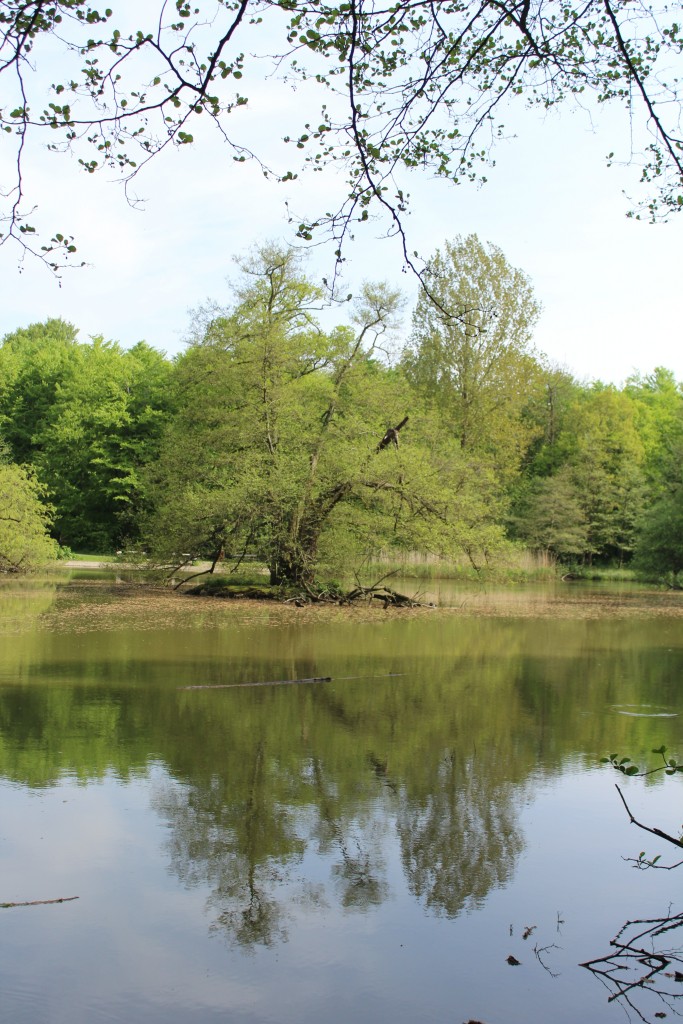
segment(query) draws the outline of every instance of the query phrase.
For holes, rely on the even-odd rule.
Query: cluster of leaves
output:
[[[607,757],[601,758],[601,763],[608,764],[626,776],[647,776],[661,771],[670,776],[679,773],[683,773],[683,764],[672,757],[666,758],[667,747],[663,745],[658,748],[653,749],[652,753],[661,755],[663,763],[655,768],[643,771],[634,763],[630,757],[621,757],[617,754],[611,754]]]
[[[37,229],[26,220],[23,165],[29,138],[47,134],[51,151],[73,150],[87,174],[108,167],[128,179],[166,147],[193,144],[193,123],[200,114],[213,121],[239,161],[254,156],[226,126],[231,113],[248,102],[239,85],[243,74],[264,70],[295,86],[310,82],[315,99],[292,104],[291,123],[284,135],[302,158],[273,176],[289,181],[309,165],[315,171],[335,162],[346,169],[347,186],[333,211],[303,219],[297,231],[304,240],[327,228],[340,250],[347,233],[377,210],[402,237],[406,262],[414,266],[401,221],[409,201],[401,173],[420,168],[455,181],[484,178],[495,142],[503,136],[508,107],[516,102],[545,110],[578,97],[626,105],[646,137],[631,157],[641,166],[652,216],[682,206],[683,159],[678,128],[682,92],[676,69],[683,45],[677,5],[590,0],[579,5],[557,0],[535,5],[509,0],[485,0],[474,9],[468,0],[382,4],[352,0],[330,4],[320,0],[177,0],[131,13],[115,4],[100,11],[85,0],[63,0],[50,4],[4,0],[0,6],[0,73],[6,86],[0,126],[16,143],[17,183],[6,193],[4,241],[12,238],[57,269],[77,248],[67,232],[60,230],[41,248],[33,240]],[[57,79],[51,78],[57,49]]]

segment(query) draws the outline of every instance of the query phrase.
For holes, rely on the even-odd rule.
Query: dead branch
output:
[[[288,680],[263,681],[227,684],[201,684],[178,687],[179,690],[192,690],[238,688],[265,686],[311,684],[335,681],[335,677],[339,681],[347,681],[370,678],[393,678],[403,676],[407,673],[383,673],[378,675],[366,676],[328,677],[312,677]]]
[[[658,996],[665,1004],[676,1012],[673,1002],[683,998],[683,989],[679,988],[683,977],[683,956],[680,948],[657,948],[654,942],[657,938],[683,926],[683,914],[669,915],[660,918],[628,920],[610,942],[612,951],[602,957],[598,957],[581,964],[602,982],[610,993],[608,1002],[622,1001],[644,1021],[648,1020],[633,1002],[639,989]]]
[[[79,899],[78,895],[73,897],[68,897],[52,899],[17,902],[8,902],[0,903],[0,909],[14,908],[21,907],[43,905],[58,904],[73,901]]]
[[[398,435],[400,430],[404,427],[410,417],[407,414],[402,421],[394,427],[389,427],[384,436],[379,443],[377,447],[377,452],[381,451],[393,444],[397,449],[399,446],[399,439]]]
[[[322,683],[332,681],[332,677],[308,677],[308,678],[267,681],[246,682],[242,683],[218,684],[201,684],[182,686],[176,689],[183,690],[225,689],[228,688],[246,688],[264,686],[296,685]]]

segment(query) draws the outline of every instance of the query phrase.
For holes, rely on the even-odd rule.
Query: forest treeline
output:
[[[356,298],[339,306],[341,325],[329,330],[320,324],[325,293],[307,277],[297,253],[267,244],[242,261],[230,304],[197,310],[186,350],[172,360],[143,341],[128,350],[99,336],[82,342],[75,327],[58,319],[30,325],[5,336],[0,346],[0,570],[19,571],[57,554],[58,546],[100,553],[143,547],[160,563],[201,557],[216,565],[253,558],[268,568],[272,582],[310,586],[348,574],[379,554],[399,558],[412,550],[484,568],[518,545],[562,563],[630,565],[674,583],[683,563],[683,389],[667,368],[629,378],[622,387],[577,381],[565,368],[553,367],[532,345],[540,309],[530,282],[496,247],[471,236],[448,243],[429,262],[422,291],[406,328],[402,297],[385,285],[365,284]]]

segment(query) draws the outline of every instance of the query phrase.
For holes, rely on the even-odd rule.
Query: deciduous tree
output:
[[[353,314],[353,325],[323,333],[313,313],[321,293],[302,276],[295,254],[266,246],[246,268],[249,283],[238,290],[236,304],[221,313],[215,309],[178,365],[177,383],[179,408],[154,475],[156,513],[149,527],[158,556],[172,557],[173,552],[209,556],[215,564],[224,552],[254,554],[269,567],[272,581],[312,586],[323,560],[329,570],[343,537],[366,549],[387,544],[444,548],[492,542],[499,533],[493,524],[495,504],[485,502],[491,486],[485,473],[477,478],[459,448],[420,407],[406,382],[377,359],[398,309],[398,296],[383,286],[366,286]]]
[[[164,416],[170,409],[169,379],[171,362],[143,342],[128,350],[99,338],[79,343],[76,329],[60,320],[49,320],[9,334],[0,347],[0,426],[13,461],[32,467],[54,506],[53,526],[60,541],[73,547],[89,546],[101,551],[109,550],[137,532],[136,521],[143,503],[139,477],[140,467],[155,457]]]
[[[49,537],[50,511],[44,502],[45,490],[36,481],[30,472],[0,457],[0,572],[20,573],[32,570],[56,557],[58,545]]]
[[[163,426],[170,411],[170,361],[142,341],[128,351],[99,337],[79,346],[74,354],[72,372],[58,387],[50,410],[34,439],[35,449],[33,460],[41,479],[46,483],[55,506],[54,528],[61,541],[77,549],[112,550],[123,542],[137,539],[139,516],[144,507],[141,476],[142,469],[157,456]]]
[[[403,361],[408,376],[457,439],[464,454],[481,456],[493,466],[501,482],[510,483],[537,428],[523,413],[542,386],[541,369],[531,350],[532,332],[541,310],[527,276],[509,264],[499,247],[481,242],[475,234],[446,243],[442,251],[437,251],[429,263],[425,283],[414,312],[411,342]]]

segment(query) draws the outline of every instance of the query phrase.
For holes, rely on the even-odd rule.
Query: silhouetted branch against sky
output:
[[[71,151],[86,174],[106,170],[129,183],[168,147],[193,145],[198,119],[213,121],[236,161],[257,160],[264,175],[283,181],[336,164],[344,170],[335,204],[293,224],[299,239],[331,238],[341,260],[345,242],[362,222],[381,214],[388,232],[399,236],[405,265],[418,270],[421,265],[404,226],[410,198],[401,186],[402,171],[416,169],[455,181],[484,179],[497,140],[503,138],[512,101],[545,110],[590,95],[599,103],[614,102],[628,106],[639,142],[631,157],[642,172],[644,206],[652,217],[665,216],[683,203],[679,65],[682,41],[676,5],[590,0],[581,3],[490,0],[385,4],[364,0],[331,4],[317,0],[199,0],[97,9],[84,0],[57,2],[8,0],[0,5],[1,126],[14,153],[14,182],[5,182],[2,243],[12,241],[58,270],[78,251],[67,224],[47,240],[39,235],[31,213],[39,199],[27,186],[28,144],[37,136],[52,153]],[[295,90],[278,132],[292,154],[271,164],[267,146],[252,146],[235,111],[249,104],[250,86],[266,79],[272,89]]]

